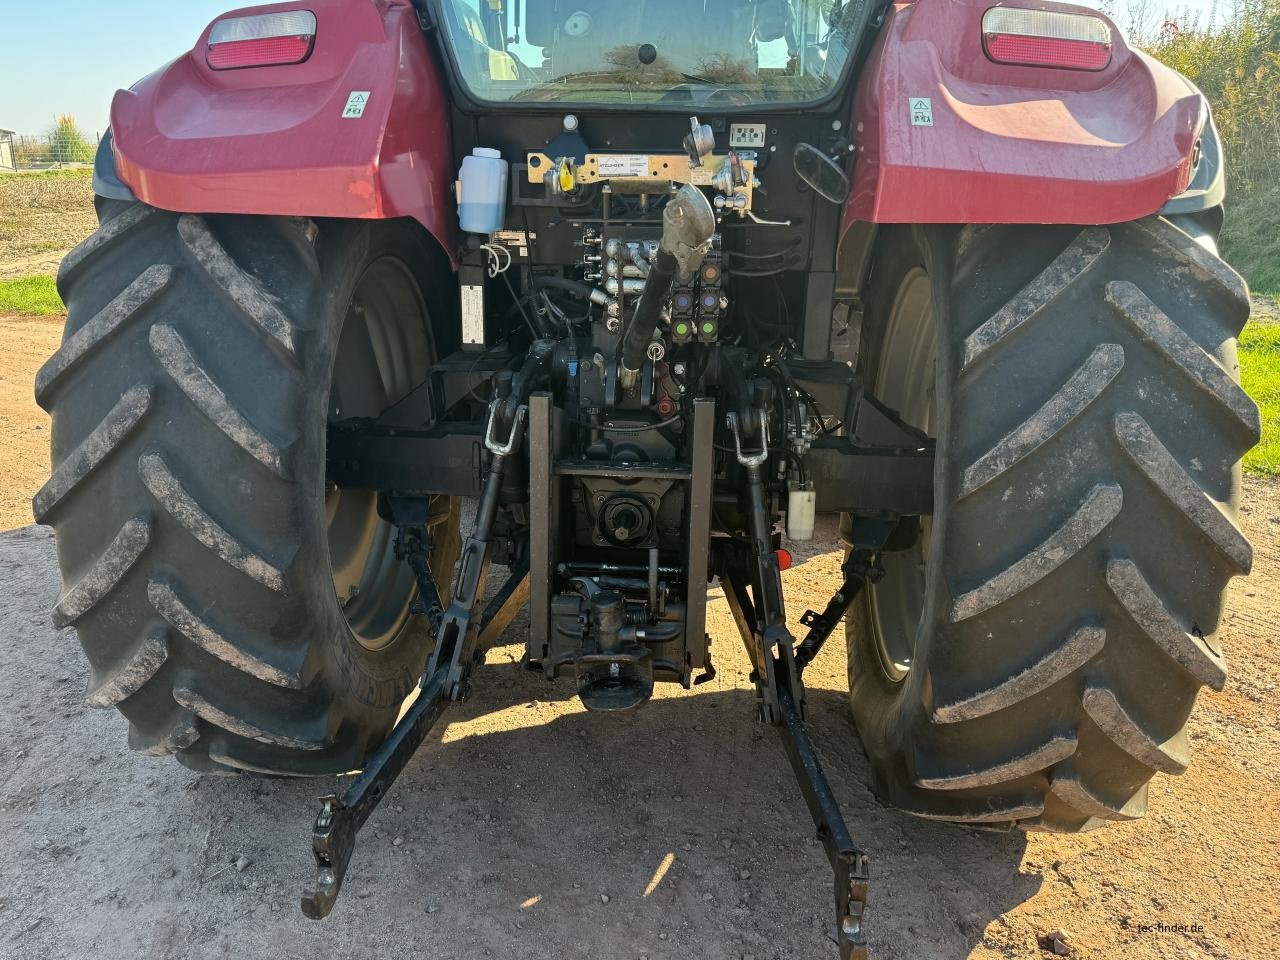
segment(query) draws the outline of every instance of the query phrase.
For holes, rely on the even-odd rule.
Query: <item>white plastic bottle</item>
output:
[[[459,178],[459,216],[461,229],[465,232],[489,235],[501,229],[504,223],[508,178],[508,164],[495,148],[477,147],[463,161]]]
[[[811,541],[814,535],[816,518],[816,492],[811,481],[804,482],[790,481],[788,485],[788,507],[786,513],[786,530],[787,538],[793,541],[804,542]]]

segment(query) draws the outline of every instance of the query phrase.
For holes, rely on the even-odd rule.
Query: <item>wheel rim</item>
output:
[[[418,385],[430,355],[425,308],[416,280],[401,261],[385,257],[370,265],[357,285],[344,322],[335,359],[328,410],[329,422],[352,417],[376,417]],[[411,570],[395,556],[396,528],[378,515],[375,491],[341,490],[326,484],[325,501],[330,566],[338,602],[355,639],[368,650],[385,650],[403,635],[410,620],[409,605],[417,590]]]
[[[876,399],[895,411],[908,424],[934,437],[936,418],[936,368],[937,346],[931,284],[927,273],[917,266],[907,273],[900,284],[889,315],[876,376]],[[886,572],[884,579],[867,593],[870,626],[881,667],[888,680],[901,683],[909,672],[923,620],[925,588],[931,521],[924,517],[915,545],[906,550],[883,553],[882,562]]]

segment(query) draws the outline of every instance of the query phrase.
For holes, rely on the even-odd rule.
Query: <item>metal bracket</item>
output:
[[[499,408],[507,402],[496,397],[490,404],[484,442],[487,449],[496,456],[510,456],[518,445],[521,438],[521,431],[528,412],[528,404],[520,404],[515,411],[507,440],[503,443],[499,443],[493,435],[498,418]]]
[[[739,464],[749,468],[762,466],[767,460],[769,455],[769,434],[766,410],[757,410],[762,445],[760,451],[744,454],[739,426],[739,419],[736,411],[730,411],[727,415],[727,421],[734,440],[736,457]]]
[[[427,617],[433,632],[438,632],[444,612],[439,588],[429,565],[429,558],[433,545],[429,537],[402,527],[400,536],[397,542],[397,550],[413,572],[420,595],[410,604],[410,613]]]
[[[409,497],[390,495],[385,497],[385,506],[397,529],[394,555],[408,564],[414,576],[419,595],[410,604],[409,612],[414,615],[426,616],[434,634],[438,629],[444,612],[440,589],[430,565],[430,559],[434,546],[431,534],[431,528],[448,519],[449,512],[441,513],[432,508],[439,498]]]

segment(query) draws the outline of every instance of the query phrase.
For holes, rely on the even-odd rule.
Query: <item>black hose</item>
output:
[[[775,276],[794,268],[793,265],[785,260],[776,267],[765,269],[746,270],[744,269],[732,269],[729,273],[730,277],[751,278],[759,278]]]
[[[683,414],[678,414],[667,419],[650,424],[631,426],[607,426],[596,424],[589,420],[579,420],[579,424],[590,429],[597,430],[604,433],[637,434],[664,428],[679,422],[683,419]]]
[[[789,256],[798,247],[801,241],[796,238],[781,249],[764,253],[756,252],[751,253],[733,250],[724,250],[724,256],[731,258],[736,258],[744,260],[765,260]]]
[[[548,334],[542,329],[540,325],[535,325],[526,311],[505,270],[499,274],[504,282],[521,315],[535,340],[540,339]]]
[[[662,305],[669,296],[678,267],[675,256],[659,248],[646,280],[645,286],[623,337],[621,359],[623,369],[634,372],[640,369],[658,322]]]
[[[592,294],[596,292],[595,288],[586,283],[562,277],[548,276],[534,276],[533,281],[534,288],[552,288],[567,292],[581,299],[590,301]]]

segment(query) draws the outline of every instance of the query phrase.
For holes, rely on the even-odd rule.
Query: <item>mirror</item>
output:
[[[523,21],[523,40],[534,47],[550,47],[557,22],[558,4],[552,0],[515,0],[514,7],[517,22]]]
[[[795,149],[793,157],[793,166],[800,179],[822,197],[834,203],[843,203],[849,195],[851,187],[848,177],[836,162],[817,148],[807,143],[799,143]]]
[[[763,42],[771,42],[781,39],[785,36],[793,16],[789,0],[758,0],[756,7],[756,19],[755,26],[756,38]]]

